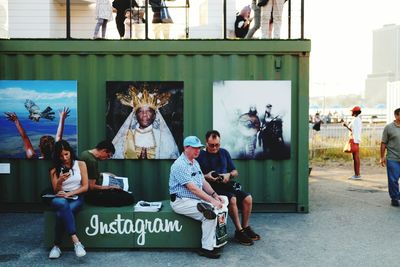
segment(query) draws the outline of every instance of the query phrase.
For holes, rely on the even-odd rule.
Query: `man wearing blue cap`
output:
[[[211,258],[219,258],[220,254],[214,247],[216,240],[216,229],[217,221],[215,213],[209,210],[198,204],[204,201],[211,203],[214,207],[218,209],[222,208],[224,201],[212,188],[209,183],[205,180],[198,162],[194,159],[199,156],[201,147],[205,147],[197,136],[189,136],[185,138],[183,143],[184,151],[171,167],[169,182],[169,189],[171,197],[171,207],[176,213],[181,214],[202,222],[202,247],[199,251],[199,255]]]

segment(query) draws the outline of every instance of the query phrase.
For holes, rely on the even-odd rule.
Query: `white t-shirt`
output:
[[[81,174],[78,161],[76,159],[72,168],[69,172],[70,173],[70,177],[62,183],[62,190],[65,191],[71,191],[76,190],[81,187]]]
[[[362,122],[360,116],[356,116],[353,121],[350,123],[349,127],[350,127],[352,131],[352,135],[354,140],[354,143],[360,144],[361,140]]]

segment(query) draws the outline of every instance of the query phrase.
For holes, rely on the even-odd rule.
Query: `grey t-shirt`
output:
[[[382,138],[382,143],[386,144],[387,152],[387,159],[390,160],[400,161],[400,126],[395,126],[397,125],[393,122],[387,125],[386,125],[383,131]]]

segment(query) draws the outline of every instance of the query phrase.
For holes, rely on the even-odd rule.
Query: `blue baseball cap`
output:
[[[195,136],[189,136],[185,138],[183,144],[185,147],[188,146],[197,148],[201,147],[205,147],[204,146],[201,142],[199,138]]]

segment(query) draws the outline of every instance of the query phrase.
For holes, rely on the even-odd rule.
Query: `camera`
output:
[[[215,172],[212,172],[211,175],[213,178],[217,178],[216,181],[219,182],[223,182],[223,178],[224,180],[223,176],[222,176],[219,174]]]
[[[240,183],[238,182],[234,182],[232,186],[234,190],[238,191],[242,189],[242,187]]]

